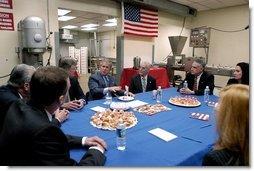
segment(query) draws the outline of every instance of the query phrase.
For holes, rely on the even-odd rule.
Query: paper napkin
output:
[[[106,110],[107,109],[99,106],[97,106],[90,109],[96,112],[102,112]]]
[[[134,108],[144,105],[149,104],[147,103],[139,100],[135,100],[133,101],[125,103],[129,106],[129,107]]]
[[[153,129],[149,131],[148,132],[167,142],[176,138],[177,138],[177,136],[171,133],[160,128],[157,128]]]

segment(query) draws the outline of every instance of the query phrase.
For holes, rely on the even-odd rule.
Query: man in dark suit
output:
[[[70,82],[71,86],[68,92],[67,91],[67,96],[65,102],[62,106],[64,108],[70,110],[74,110],[81,109],[86,103],[85,98],[86,100],[86,96],[85,96],[77,78],[74,75],[75,71],[76,73],[77,62],[75,59],[68,57],[64,57],[66,58],[60,58],[59,63],[59,67],[60,67],[66,70],[69,74]]]
[[[116,82],[114,77],[109,74],[112,66],[112,64],[108,59],[104,58],[100,61],[100,66],[99,71],[94,74],[93,74],[90,76],[88,84],[91,98],[94,100],[101,99],[105,97],[107,93],[109,93],[113,95],[124,95],[124,91],[122,89],[121,91],[121,86],[117,86]],[[132,92],[131,94],[130,92],[129,95],[133,96]]]
[[[130,87],[129,88],[130,92],[134,93],[134,94],[143,92],[155,90],[156,88],[156,80],[148,74],[149,71],[151,67],[151,64],[147,62],[141,62],[139,72],[139,74],[135,76],[131,79]]]
[[[0,132],[2,127],[6,113],[8,110],[11,103],[19,99],[22,99],[26,101],[29,99],[29,83],[33,73],[34,73],[35,69],[34,67],[24,64],[19,64],[14,67],[11,72],[10,77],[7,84],[0,87]]]
[[[32,76],[35,71],[35,67],[24,64],[17,64],[12,70],[7,85],[4,85],[0,87],[0,132],[1,130],[5,116],[8,110],[10,105],[15,101],[21,99],[25,101],[28,101],[30,96],[30,88],[29,84]],[[53,121],[56,125],[60,126],[63,121],[67,119],[68,116],[68,112],[64,110],[59,110],[55,112],[55,117]]]
[[[204,70],[206,64],[205,64],[203,60],[198,58],[193,61],[190,73],[187,73],[185,80],[183,82],[187,81],[188,85],[188,88],[180,88],[180,93],[184,94],[188,94],[203,95],[205,90],[206,86],[209,86],[210,92],[210,94],[213,94],[214,86],[214,75],[211,74],[205,71]],[[183,86],[183,83],[182,84]]]
[[[106,143],[98,137],[86,137],[66,136],[59,127],[52,123],[53,113],[60,107],[64,100],[67,92],[70,86],[70,84],[67,72],[60,68],[51,66],[38,68],[31,79],[30,86],[30,92],[31,96],[30,100],[27,104],[21,100],[14,102],[10,107],[7,113],[5,122],[3,126],[3,129],[0,135],[0,165],[56,165],[60,166],[65,165],[97,165],[99,166],[104,165],[105,161],[104,151],[106,148]],[[91,146],[82,158],[79,163],[70,158],[70,148],[83,146]]]

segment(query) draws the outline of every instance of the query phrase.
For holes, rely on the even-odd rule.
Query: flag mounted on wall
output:
[[[146,9],[142,7],[136,5],[126,4],[128,3],[123,3],[123,30],[124,34],[129,34],[142,36],[153,37],[158,37],[158,11],[156,10]]]

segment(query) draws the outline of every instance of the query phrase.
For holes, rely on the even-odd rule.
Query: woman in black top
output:
[[[234,78],[229,79],[227,85],[234,84],[238,84],[238,83],[242,84],[249,85],[249,64],[244,62],[241,62],[237,64],[234,72]]]
[[[249,86],[241,84],[235,84],[233,85],[227,86],[221,91],[220,95],[220,99],[218,105],[216,106],[218,139],[214,146],[213,150],[206,154],[203,160],[203,165],[208,166],[249,166]]]

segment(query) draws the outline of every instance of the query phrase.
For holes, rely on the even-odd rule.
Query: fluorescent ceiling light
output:
[[[71,29],[78,28],[78,26],[70,25],[68,25],[61,28],[66,29]]]
[[[96,27],[100,25],[97,24],[86,24],[80,27],[92,28],[90,27]]]
[[[77,17],[71,16],[62,16],[58,17],[58,20],[61,21],[67,21],[75,18]]]
[[[83,30],[88,31],[95,30],[98,28],[90,27],[88,28],[84,28],[80,30]]]
[[[105,20],[108,22],[115,23],[117,22],[116,18],[111,18],[113,19],[109,19]]]
[[[103,24],[103,26],[114,27],[112,26],[117,26],[117,23],[105,23],[107,24]]]
[[[58,9],[58,16],[62,16],[67,14],[71,12],[70,10],[60,9]]]

